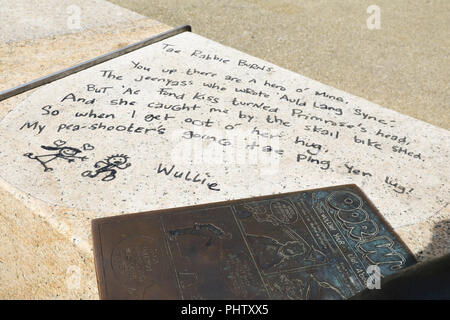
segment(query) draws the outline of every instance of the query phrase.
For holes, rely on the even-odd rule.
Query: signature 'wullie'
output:
[[[172,165],[169,169],[161,163],[160,163],[157,169],[157,174],[163,173],[167,176],[172,176],[175,178],[183,179],[190,182],[205,185],[211,190],[216,191],[220,191],[220,188],[218,188],[218,183],[206,181],[210,178],[210,174],[206,173],[203,175],[199,173],[194,173],[190,170],[186,171],[179,170],[175,170],[176,165]]]

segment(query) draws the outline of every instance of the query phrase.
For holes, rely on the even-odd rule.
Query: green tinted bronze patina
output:
[[[414,257],[397,237],[372,204],[354,184],[336,187],[173,209],[98,219],[93,221],[94,249],[99,290],[101,299],[343,299],[351,297],[366,288],[369,266],[376,266],[384,277],[415,263]]]

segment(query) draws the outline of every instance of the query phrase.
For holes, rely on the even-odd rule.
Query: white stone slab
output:
[[[394,227],[420,222],[442,209],[449,200],[449,132],[390,110],[202,37],[192,33],[183,33],[42,87],[13,109],[0,123],[0,176],[6,183],[31,196],[53,205],[110,214],[143,211],[350,183],[356,183],[362,188]]]

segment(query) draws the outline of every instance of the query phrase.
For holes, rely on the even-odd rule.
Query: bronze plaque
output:
[[[416,262],[413,256],[358,187],[353,184],[335,187],[267,196],[240,200],[96,219],[92,222],[95,259],[100,299],[343,299],[348,298],[365,289],[370,274],[367,270],[369,266],[376,266],[384,277]]]

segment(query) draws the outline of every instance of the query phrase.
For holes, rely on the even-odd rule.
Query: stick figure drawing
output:
[[[128,162],[129,156],[122,154],[115,154],[117,155],[112,155],[103,160],[96,162],[94,166],[97,169],[94,171],[89,170],[82,173],[83,178],[84,177],[94,178],[105,172],[107,174],[100,180],[105,181],[110,181],[116,179],[117,170],[115,169],[119,169],[123,170],[132,165]]]
[[[70,163],[74,162],[77,159],[84,161],[88,159],[86,156],[76,156],[83,151],[79,149],[74,147],[63,146],[67,143],[61,140],[57,140],[53,142],[55,146],[47,146],[41,145],[41,148],[48,151],[52,151],[51,153],[40,155],[35,155],[32,153],[25,153],[24,156],[30,159],[38,161],[44,168],[44,172],[53,171],[53,168],[49,167],[48,164],[53,161],[57,159],[62,159],[67,161]]]

